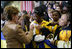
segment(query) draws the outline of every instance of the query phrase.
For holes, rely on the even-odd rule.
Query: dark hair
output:
[[[42,17],[40,16],[44,16],[44,11],[45,13],[46,6],[42,5],[38,7],[35,7],[34,10],[34,14],[35,12],[38,16]]]
[[[71,12],[71,5],[67,4],[66,5],[65,4],[63,8],[66,7],[67,9],[66,11],[65,9],[66,13]],[[62,10],[63,10],[63,9],[62,8]]]
[[[47,14],[47,9],[45,8],[48,8],[44,5],[40,5],[40,6],[35,8],[34,10],[34,14],[35,12],[38,16],[43,18],[44,20],[49,21],[48,12]]]
[[[42,9],[38,7],[37,6],[34,10],[34,14],[35,12],[39,17],[40,15],[40,17],[44,15]]]
[[[23,21],[23,25],[22,23],[23,27],[22,25],[24,31],[26,31],[25,24],[26,25],[28,30],[27,31],[29,31],[30,20],[29,22],[30,17],[28,15],[24,15],[23,18],[24,18]]]
[[[28,14],[26,10],[23,10],[23,13]]]
[[[51,13],[57,12],[59,16],[59,19],[61,17],[61,13],[59,11],[55,10],[54,9]]]
[[[11,6],[7,6],[4,8],[4,12],[3,13],[5,17],[6,15],[7,20],[12,20],[12,16],[14,13],[14,15],[18,14],[19,10],[15,7]]]
[[[50,4],[51,8],[53,8],[53,4],[51,4],[49,3],[48,7]]]

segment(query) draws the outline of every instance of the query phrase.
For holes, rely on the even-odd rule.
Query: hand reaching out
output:
[[[34,29],[34,25],[30,25],[30,30],[33,30]]]

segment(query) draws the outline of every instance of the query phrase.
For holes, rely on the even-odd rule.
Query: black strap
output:
[[[55,38],[57,34],[57,38],[59,41],[59,34],[61,30],[59,29],[62,27],[58,27],[55,32],[54,37]]]
[[[47,36],[48,35],[53,32],[50,32],[48,28],[43,27],[43,28],[40,29],[40,33],[41,31],[43,36],[44,34],[46,38]]]

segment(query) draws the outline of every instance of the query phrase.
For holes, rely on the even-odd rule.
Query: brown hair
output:
[[[23,24],[23,30],[26,31],[25,24],[26,25],[28,30],[27,31],[29,31],[30,20],[29,22],[30,17],[27,15],[23,15],[23,19],[22,24],[23,22],[22,26]]]
[[[6,19],[6,17],[2,14],[1,13],[1,18],[4,22]]]
[[[18,14],[19,10],[15,7],[11,6],[7,6],[4,8],[4,12],[3,12],[7,19],[8,20],[12,20],[12,16],[14,13],[14,15]]]

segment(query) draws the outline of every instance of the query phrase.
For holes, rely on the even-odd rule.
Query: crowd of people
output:
[[[37,7],[35,7],[33,13],[30,11],[29,13],[25,10],[21,11],[23,12],[19,12],[19,11],[16,7],[10,6],[6,6],[3,10],[2,8],[1,19],[1,39],[2,37],[1,42],[1,47],[4,48],[71,48],[71,22],[70,24],[71,18],[71,9],[68,8],[71,8],[69,4],[70,3],[65,3],[65,5],[60,4],[56,2],[54,3],[49,3],[45,5],[41,5]]]

